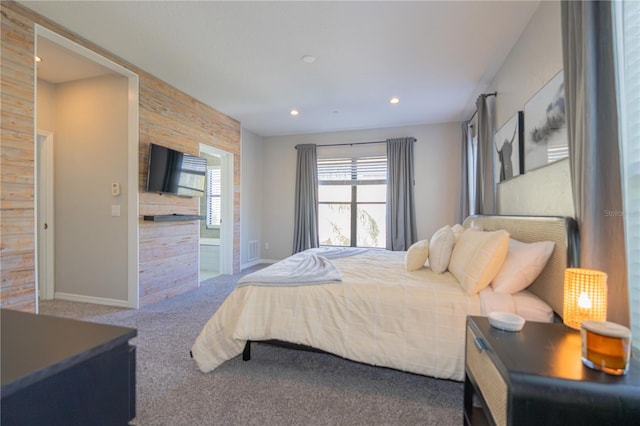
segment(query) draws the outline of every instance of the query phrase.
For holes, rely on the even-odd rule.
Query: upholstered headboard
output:
[[[520,216],[477,215],[466,218],[463,225],[467,228],[477,227],[487,231],[503,229],[509,232],[511,238],[524,242],[549,241],[555,242],[555,248],[547,264],[542,272],[528,289],[549,304],[556,313],[562,317],[563,313],[563,292],[564,272],[567,267],[577,267],[579,263],[579,238],[577,222],[572,218],[568,217],[542,216]]]

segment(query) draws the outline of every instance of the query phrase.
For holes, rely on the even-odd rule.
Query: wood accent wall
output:
[[[198,155],[200,142],[234,154],[234,180],[233,269],[235,273],[240,271],[240,123],[202,103],[47,19],[12,1],[1,1],[0,6],[1,23],[0,107],[1,111],[0,156],[0,259],[1,283],[0,306],[34,312],[36,304],[34,206],[34,182],[35,160],[34,154],[35,75],[33,58],[35,53],[35,23],[45,27],[117,63],[139,75],[139,215],[180,213],[187,214],[198,214],[198,199],[144,193],[149,146],[152,142]],[[139,220],[139,293],[141,306],[196,288],[198,284],[198,222],[147,222]]]
[[[33,23],[26,17],[13,13],[5,7],[5,2],[0,2],[1,21],[0,106],[0,240],[0,271],[1,277],[0,306],[27,311],[34,311],[36,306],[35,277],[34,190],[34,94],[34,32]]]

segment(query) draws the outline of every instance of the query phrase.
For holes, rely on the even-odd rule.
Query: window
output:
[[[319,237],[321,245],[384,248],[386,244],[386,221],[387,165],[386,156],[367,156],[369,157],[318,159]]]
[[[640,358],[640,2],[614,2],[616,22],[618,89],[619,98],[621,147],[625,232],[628,272],[630,312],[634,356]]]
[[[477,149],[478,144],[477,135],[475,135],[475,131],[472,126],[470,133],[472,133],[472,137],[467,140],[467,148],[468,152],[467,161],[468,179],[469,214],[473,215],[477,213],[475,210],[476,190],[476,181]]]
[[[207,199],[206,220],[206,224],[207,228],[212,228],[219,227],[221,223],[221,168],[218,166],[211,166],[207,168],[207,191],[206,195]]]

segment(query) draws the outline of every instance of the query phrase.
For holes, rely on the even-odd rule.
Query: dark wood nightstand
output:
[[[628,373],[623,376],[614,376],[590,369],[581,363],[581,334],[561,324],[527,322],[520,332],[508,332],[493,328],[485,317],[467,317],[464,398],[464,424],[531,425],[640,425],[640,361],[632,359]],[[481,408],[473,408],[474,395]]]

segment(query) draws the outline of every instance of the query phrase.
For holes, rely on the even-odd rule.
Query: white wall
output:
[[[38,130],[50,132],[55,134],[55,85],[43,80],[37,80],[37,100],[36,105],[37,109],[36,118],[36,129]]]
[[[255,261],[249,261],[248,256],[249,241],[258,240],[258,259],[260,259],[263,245],[262,238],[263,185],[264,143],[264,138],[242,128],[241,133],[241,244],[241,269],[251,265]]]
[[[534,170],[516,178],[498,184],[498,210],[500,214],[509,215],[527,215],[534,214],[554,216],[574,216],[573,200],[571,192],[569,162],[567,158]]]
[[[516,111],[523,110],[526,102],[563,68],[562,57],[562,45],[560,15],[560,3],[556,1],[543,1],[509,54],[489,87],[488,92],[497,91],[498,95],[496,99],[496,124],[499,129]]]
[[[486,92],[497,91],[496,104],[496,125],[498,130],[518,111],[524,110],[525,103],[563,68],[560,14],[560,3],[556,1],[543,1],[496,75]],[[498,212],[502,214],[528,214],[573,216],[574,214],[569,176],[569,163],[565,160],[527,173],[505,182],[498,184]]]
[[[415,137],[417,140],[415,148],[417,233],[419,238],[429,238],[436,229],[445,224],[454,224],[459,210],[460,166],[460,127],[458,123],[414,126],[276,137],[266,138],[263,153],[262,195],[263,199],[262,214],[262,257],[266,259],[281,260],[292,253],[294,209],[296,156],[295,145],[309,143],[319,144],[352,143],[383,140],[396,137]],[[264,248],[265,243],[269,245],[269,249]],[[246,199],[243,191],[243,204]]]
[[[55,236],[55,292],[90,298],[96,298],[126,301],[128,297],[127,267],[128,263],[127,238],[127,192],[138,188],[127,188],[128,124],[128,80],[123,77],[108,76],[55,85],[55,92]],[[120,182],[122,193],[118,196],[111,196],[111,182]],[[120,217],[111,217],[111,205],[119,205],[121,210]]]

